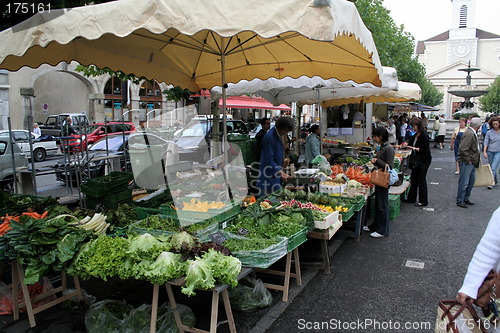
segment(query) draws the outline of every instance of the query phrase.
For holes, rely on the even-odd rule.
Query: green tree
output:
[[[481,108],[483,112],[496,113],[500,113],[500,76],[497,76],[494,82],[489,86],[489,92],[485,95],[479,98]]]
[[[383,0],[352,0],[355,4],[362,19],[367,27],[371,32],[377,48],[382,65],[396,68],[399,80],[419,84],[422,90],[422,98],[420,102],[425,102],[424,104],[432,106],[439,105],[442,101],[442,95],[425,77],[425,69],[418,61],[416,55],[414,55],[415,41],[414,37],[409,33],[404,30],[404,25],[397,26],[390,14],[389,10],[383,6]]]
[[[431,81],[426,78],[422,78],[424,79],[420,83],[419,81],[419,85],[422,91],[422,97],[418,102],[425,105],[434,106],[441,104],[443,100],[444,94],[444,93],[439,91],[431,82]]]
[[[89,77],[94,77],[103,75],[108,74],[112,76],[116,76],[118,78],[122,81],[126,81],[129,80],[135,84],[139,84],[143,80],[147,78],[143,77],[138,77],[133,74],[126,74],[121,71],[114,71],[106,67],[101,69],[94,65],[84,66],[79,64],[75,69],[76,72],[81,72],[84,76]]]

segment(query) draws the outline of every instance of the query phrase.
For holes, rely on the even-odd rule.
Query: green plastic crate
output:
[[[137,218],[141,220],[149,216],[150,215],[157,215],[162,213],[162,210],[158,208],[149,208],[145,207],[135,206],[134,208],[136,212],[137,216]]]
[[[128,185],[129,184],[125,183],[117,186],[114,186],[106,190],[107,189],[102,189],[93,187],[85,184],[81,184],[80,186],[80,190],[83,194],[94,197],[99,198],[110,195],[112,195],[115,193],[124,191],[128,189]]]
[[[358,196],[354,198],[348,197],[342,197],[341,195],[341,199],[350,204],[352,204],[353,208],[355,212],[359,211],[364,207],[365,203],[365,201],[364,196]]]
[[[307,241],[307,236],[308,228],[306,227],[300,231],[288,238],[287,252],[288,251],[289,252],[293,250],[298,247],[306,241]]]
[[[340,212],[341,216],[342,214],[342,219],[343,221],[347,221],[353,217],[354,213],[353,205],[347,204],[343,205],[343,206],[348,208],[348,211],[346,212]]]
[[[90,178],[86,181],[86,185],[98,189],[104,190],[108,190],[111,188],[126,184],[134,179],[132,173],[116,171],[111,171],[108,175],[94,178]],[[109,177],[113,177],[115,179],[111,182],[104,182],[104,178],[105,179]]]
[[[222,222],[228,220],[237,215],[242,211],[239,205],[234,205],[227,209],[211,209],[207,212],[182,211],[182,215],[184,219],[197,221],[202,220],[213,219],[217,222]],[[171,218],[178,219],[178,215],[176,210],[172,209],[170,206],[162,205],[162,214]]]
[[[389,216],[389,218],[391,221],[396,219],[399,216],[400,212],[400,208],[398,207],[399,208],[392,210],[394,211],[390,211]]]
[[[96,198],[91,196],[86,196],[85,199],[86,207],[90,209],[95,209],[95,208],[99,203],[107,209],[115,209],[121,204],[132,204],[132,200],[131,197],[126,199],[118,200],[100,198]]]
[[[401,199],[400,195],[389,195],[389,210],[399,208],[400,206]]]

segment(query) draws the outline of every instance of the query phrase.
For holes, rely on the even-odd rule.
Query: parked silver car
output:
[[[12,163],[11,146],[8,140],[0,139],[0,189],[10,192],[14,189],[14,179],[15,173],[12,167]],[[27,166],[27,160],[24,154],[16,143],[13,144],[14,152],[15,166],[18,167]]]
[[[29,135],[32,134],[33,144],[33,154],[35,162],[40,162],[45,160],[46,156],[55,155],[59,152],[59,148],[57,145],[55,140],[48,140],[52,137],[47,136],[36,138],[34,134],[31,133],[26,130],[12,130],[13,136],[14,134],[14,139],[28,159],[32,158],[31,157],[31,153],[29,141]],[[9,130],[2,130],[0,133],[0,139],[8,141],[9,134]]]

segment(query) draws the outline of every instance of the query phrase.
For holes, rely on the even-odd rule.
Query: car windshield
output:
[[[108,150],[113,151],[118,151],[123,144],[123,137],[119,135],[112,137],[108,137],[107,142],[108,140]],[[90,149],[91,151],[102,150],[106,150],[106,139],[104,139],[97,141]],[[128,137],[128,136],[124,137],[127,141]]]
[[[206,134],[208,130],[208,123],[206,122],[195,122],[190,125],[184,129],[180,134],[179,136],[182,137],[204,137]]]
[[[88,134],[92,133],[101,126],[99,125],[91,125],[84,127],[80,128],[80,132],[83,134]]]

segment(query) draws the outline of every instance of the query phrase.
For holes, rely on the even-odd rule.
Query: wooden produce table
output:
[[[311,239],[316,239],[320,240],[323,262],[323,268],[325,274],[331,274],[331,266],[329,249],[328,242],[331,238],[335,235],[342,225],[341,214],[339,221],[331,227],[323,230],[315,229],[307,234],[307,237]]]
[[[75,286],[75,291],[65,294],[63,293],[67,291],[66,271],[61,272],[61,286],[52,290],[31,298],[27,287],[24,283],[24,273],[22,267],[16,262],[12,262],[12,291],[13,307],[14,309],[13,314],[14,320],[19,320],[19,309],[25,306],[31,328],[36,326],[34,315],[58,304],[75,296],[77,296],[79,300],[83,299],[78,277],[73,277]],[[32,303],[46,298],[50,296],[54,296],[61,291],[62,295],[53,300],[34,309],[33,308]],[[20,303],[18,299],[19,286],[20,284],[24,299],[24,302]]]
[[[302,285],[299,254],[298,251],[298,247],[297,247],[291,251],[287,253],[286,258],[285,271],[272,270],[270,269],[255,268],[255,272],[261,272],[267,274],[279,276],[284,276],[284,281],[283,285],[278,285],[274,284],[264,283],[264,286],[269,289],[281,291],[283,292],[282,302],[288,302],[289,289],[290,283],[290,278],[295,278],[298,287]],[[291,272],[292,260],[294,261],[295,271],[294,273]]]
[[[219,324],[218,319],[219,294],[221,294],[226,314],[230,332],[236,332],[236,328],[230,304],[229,296],[227,290],[229,286],[225,284],[216,286],[216,287],[208,291],[212,292],[212,301],[211,316],[210,331],[207,331],[196,328],[186,326],[182,324],[181,318],[177,308],[177,304],[173,293],[172,286],[183,286],[185,281],[185,277],[183,277],[167,282],[165,285],[176,324],[180,332],[216,333],[218,324]],[[159,290],[159,285],[155,284],[153,290],[151,321],[150,332],[152,333],[156,332],[156,326]],[[238,277],[238,281],[251,273],[253,268],[243,267]]]

